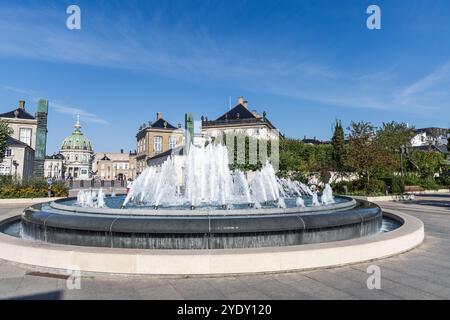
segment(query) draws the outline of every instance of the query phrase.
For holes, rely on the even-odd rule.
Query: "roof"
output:
[[[436,151],[440,152],[444,154],[449,154],[449,152],[447,146],[448,145],[424,145],[422,146],[417,146],[411,147],[415,150],[423,151],[427,151],[431,150],[432,151]]]
[[[182,156],[183,154],[184,146],[179,146],[174,148],[158,154],[148,159],[148,161],[164,157],[167,157],[173,155],[178,155]]]
[[[21,108],[17,108],[17,109],[1,114],[0,113],[0,118],[15,118],[22,119],[35,120],[35,117],[30,114],[23,109]]]
[[[61,150],[83,150],[87,151],[92,152],[92,147],[90,141],[85,137],[81,131],[81,127],[80,123],[78,119],[75,125],[74,124],[75,129],[73,133],[69,136],[64,139],[61,145]]]
[[[46,156],[46,159],[59,160],[63,160],[64,158],[64,156],[62,154],[58,153],[59,154],[54,154],[50,156]]]
[[[111,160],[106,154],[99,160],[104,161],[110,161]]]
[[[176,127],[172,125],[162,118],[159,119],[151,125],[151,128],[169,129],[174,130],[172,129],[177,129]]]
[[[448,130],[447,128],[429,127],[427,128],[420,128],[415,130],[416,134],[425,133],[428,135],[437,136],[442,135],[446,136],[448,134]]]
[[[322,141],[315,139],[307,138],[303,138],[305,139],[301,140],[303,143],[316,145],[325,144],[330,144],[330,142],[328,141]]]
[[[95,154],[95,159],[98,159],[95,161],[129,161],[130,155],[129,153],[109,152],[99,152]]]
[[[272,129],[276,129],[274,125],[267,119],[265,111],[262,117],[257,116],[252,112],[248,110],[245,106],[240,103],[229,111],[224,114],[215,120],[211,121],[202,117],[202,127],[209,128],[219,126],[225,126],[248,125],[256,125],[265,124]]]
[[[239,104],[215,120],[216,121],[230,120],[245,119],[257,119],[257,117],[244,106],[241,104]]]
[[[29,147],[28,144],[27,144],[16,139],[11,137],[8,137],[7,142],[7,146],[25,147]]]

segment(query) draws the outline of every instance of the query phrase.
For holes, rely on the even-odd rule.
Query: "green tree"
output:
[[[333,150],[332,153],[332,158],[334,167],[338,172],[342,172],[344,167],[345,144],[345,140],[344,131],[340,120],[336,120],[334,128],[333,136],[331,142]]]
[[[370,185],[370,180],[372,176],[386,161],[385,159],[386,153],[380,146],[377,140],[376,129],[371,123],[362,121],[360,122],[354,122],[352,121],[348,130],[350,131],[349,136],[349,142],[347,150],[347,154],[345,163],[351,170],[357,173],[360,177],[365,178],[367,187]]]
[[[9,127],[7,122],[3,120],[0,120],[0,160],[3,159],[7,146],[7,141],[11,133],[13,132],[11,128]]]
[[[449,128],[448,132],[447,147],[448,151],[450,152],[450,130]]]
[[[441,153],[434,151],[415,151],[411,153],[410,158],[411,162],[413,163],[421,177],[428,180],[432,180],[435,174],[439,172],[441,167],[443,163],[444,157]]]
[[[384,174],[392,175],[396,171],[400,170],[400,162],[399,153],[402,146],[409,147],[411,140],[414,135],[414,128],[410,128],[406,123],[398,123],[393,121],[388,123],[384,123],[376,132],[378,143],[380,147],[380,152],[384,153],[384,160],[385,162],[380,169]]]

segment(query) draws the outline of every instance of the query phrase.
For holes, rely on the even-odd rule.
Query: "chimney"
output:
[[[157,120],[161,119],[162,117],[162,113],[161,112],[157,112]]]
[[[19,100],[19,109],[25,110],[25,101],[23,100]]]
[[[238,104],[242,104],[243,105],[245,100],[244,97],[240,96],[239,98],[238,96]]]

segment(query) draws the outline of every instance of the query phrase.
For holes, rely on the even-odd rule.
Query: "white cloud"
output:
[[[113,17],[100,14],[90,17],[89,23],[91,30],[69,31],[64,27],[64,12],[36,7],[29,9],[12,7],[8,5],[0,9],[0,55],[114,68],[126,69],[146,73],[154,73],[187,81],[211,85],[231,85],[248,90],[290,97],[345,108],[362,108],[420,113],[442,109],[446,104],[439,91],[433,91],[438,83],[449,80],[450,62],[429,75],[403,89],[397,82],[393,72],[359,73],[355,74],[340,72],[328,66],[306,61],[299,62],[291,55],[279,51],[274,55],[261,56],[253,54],[251,38],[245,45],[236,41],[218,41],[208,33],[207,28],[184,28],[183,19],[169,28],[161,23],[157,12],[153,19],[142,15],[137,7],[135,15],[122,16],[119,9]],[[89,122],[108,123],[103,119],[77,108],[62,105],[54,105],[55,112],[74,115],[79,113]]]
[[[101,124],[109,124],[107,121],[92,113],[91,113],[79,108],[67,106],[59,103],[55,103],[51,101],[49,103],[49,107],[55,110],[56,112],[73,116],[75,116],[79,115],[82,121]]]
[[[57,102],[53,102],[50,98],[49,103],[49,107],[53,109],[55,112],[68,115],[75,116],[80,115],[84,121],[94,123],[102,124],[106,125],[110,123],[97,115],[80,108],[72,107]],[[41,98],[37,98],[36,95],[45,96],[44,94],[37,94],[37,91],[20,88],[15,87],[7,85],[0,85],[0,89],[20,94],[28,97],[35,102],[36,102]]]

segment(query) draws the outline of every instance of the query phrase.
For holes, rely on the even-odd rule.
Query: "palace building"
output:
[[[7,141],[7,148],[3,160],[0,164],[0,175],[12,175],[19,179],[28,179],[34,177],[44,177],[44,162],[46,146],[47,126],[48,101],[42,99],[38,101],[37,111],[34,117],[25,109],[25,100],[20,100],[17,108],[11,111],[0,114],[0,119],[6,121],[12,130],[11,136]]]
[[[92,169],[95,175],[95,178],[103,180],[119,180],[121,181],[129,179],[129,178],[133,180],[136,178],[136,160],[135,162],[136,155],[130,151],[129,153],[124,153],[123,148],[120,153],[110,152],[99,152],[95,154],[93,162]]]
[[[64,159],[64,178],[72,178],[78,180],[86,180],[91,178],[92,163],[93,157],[93,150],[89,140],[81,131],[81,125],[78,117],[76,124],[74,125],[75,129],[72,134],[64,139],[60,148],[60,153]]]
[[[244,97],[239,97],[236,106],[219,117],[215,120],[210,120],[206,117],[202,116],[202,134],[209,137],[216,137],[224,133],[230,133],[235,134],[242,133],[257,139],[264,139],[268,140],[273,139],[279,139],[279,135],[278,131],[268,119],[265,111],[261,116],[256,110],[250,111],[248,107],[248,101],[246,101]]]
[[[147,161],[151,158],[159,154],[184,144],[183,139],[184,131],[181,127],[181,123],[176,127],[172,125],[162,117],[162,114],[158,111],[156,121],[141,125],[136,136],[137,140],[136,169],[136,174],[139,175],[147,166]]]

